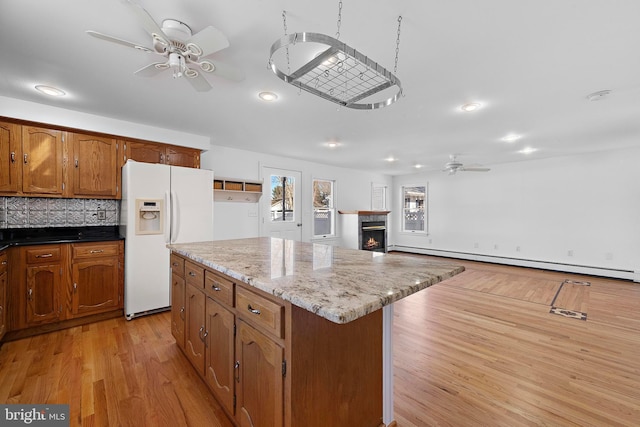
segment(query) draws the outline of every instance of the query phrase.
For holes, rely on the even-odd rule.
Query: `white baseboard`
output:
[[[617,269],[560,263],[505,257],[450,251],[398,245],[390,245],[388,251],[395,251],[413,253],[459,259],[525,267],[589,275],[628,280],[636,282],[640,282],[640,271]]]

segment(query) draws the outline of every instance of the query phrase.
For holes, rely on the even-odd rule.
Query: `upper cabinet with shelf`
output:
[[[214,198],[216,201],[227,202],[242,202],[257,203],[262,194],[262,182],[260,181],[245,180],[239,179],[218,177],[214,181]]]

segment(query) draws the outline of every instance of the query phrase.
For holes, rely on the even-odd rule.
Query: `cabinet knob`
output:
[[[75,168],[78,168],[79,167],[79,163],[77,157],[74,162],[75,166]]]
[[[189,276],[194,277],[197,275],[192,271],[189,271]]]
[[[180,316],[181,320],[185,320],[185,307],[181,307],[180,310]]]
[[[212,290],[217,292],[221,291],[221,288],[219,287],[217,282],[214,282],[211,286],[211,288]]]
[[[16,159],[16,157],[15,152],[12,151],[10,155],[10,157],[11,163],[15,163]]]
[[[33,293],[33,289],[31,288],[29,288],[28,293],[28,299],[31,300],[33,299],[32,295]]]
[[[28,155],[26,152],[23,156],[24,164],[27,164],[28,162]]]
[[[234,369],[236,373],[235,375],[235,379],[238,383],[240,382],[239,373],[240,362],[238,361],[236,361],[234,365]]]
[[[77,293],[77,283],[73,283],[73,287],[74,293]]]

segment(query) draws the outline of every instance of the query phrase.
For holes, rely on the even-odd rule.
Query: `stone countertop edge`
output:
[[[342,324],[350,322],[382,308],[412,294],[427,288],[464,271],[463,266],[450,263],[420,259],[402,255],[390,254],[381,254],[387,257],[401,257],[395,260],[420,270],[419,278],[410,283],[401,284],[393,283],[393,289],[381,294],[370,293],[357,287],[351,289],[348,284],[338,294],[326,295],[322,292],[329,278],[325,277],[320,280],[305,280],[304,284],[300,283],[301,278],[293,279],[296,275],[280,278],[285,281],[283,286],[279,286],[278,279],[262,279],[256,274],[245,274],[194,253],[199,250],[191,250],[190,247],[201,249],[203,244],[215,244],[218,251],[225,241],[213,241],[181,244],[170,244],[166,246],[174,252],[252,287],[254,287],[335,323]],[[371,254],[371,252],[340,248],[343,253],[362,253]],[[338,301],[344,298],[350,302],[344,306]],[[313,288],[310,282],[317,282],[321,289]],[[258,241],[270,238],[254,238],[245,240]],[[300,246],[306,243],[294,242]],[[402,265],[398,268],[406,268],[407,265]],[[333,275],[332,284],[336,281]],[[386,268],[394,268],[392,264]],[[238,242],[242,239],[230,241]],[[355,306],[352,300],[356,300]]]

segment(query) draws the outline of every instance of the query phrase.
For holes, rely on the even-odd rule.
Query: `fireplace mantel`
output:
[[[367,211],[363,210],[345,211],[340,211],[339,209],[338,213],[341,214],[347,214],[368,215],[386,215],[390,213],[390,211]]]

